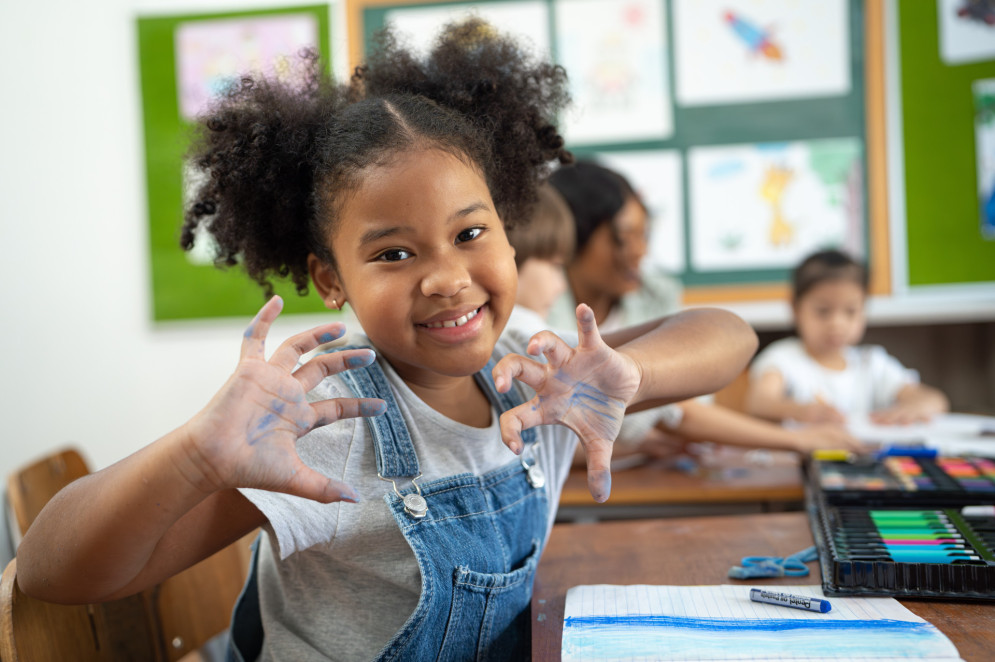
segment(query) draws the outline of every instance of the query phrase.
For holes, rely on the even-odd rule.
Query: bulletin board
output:
[[[980,107],[986,94],[982,87],[987,80],[988,99],[995,98],[995,25],[987,24],[983,18],[957,15],[966,2],[897,2],[900,49],[904,166],[904,189],[907,224],[908,285],[914,286],[995,281],[995,218],[984,218],[984,205],[992,199],[995,182],[995,109],[989,100],[987,114]],[[983,124],[989,127],[986,141]]]
[[[578,157],[595,157],[626,175],[643,196],[654,218],[651,258],[685,282],[687,303],[785,298],[790,270],[810,251],[831,246],[844,248],[868,260],[874,294],[890,292],[883,131],[882,5],[880,0],[829,0],[816,4],[787,0],[489,0],[477,2],[410,2],[406,0],[351,0],[347,2],[351,64],[358,64],[376,32],[390,21],[416,41],[436,32],[449,14],[470,8],[505,31],[504,14],[518,17],[513,32],[523,31],[536,48],[565,66],[571,79],[588,83],[597,73],[610,83],[637,89],[641,108],[652,108],[652,114],[621,114],[598,108],[586,90],[571,83],[572,97],[588,101],[580,115],[559,118],[568,146]],[[596,16],[586,24],[576,17]]]
[[[203,109],[205,101],[240,73],[257,70],[256,64],[279,62],[281,57],[294,55],[304,46],[316,47],[329,63],[329,13],[327,4],[241,12],[143,17],[136,19],[143,118],[153,320],[166,320],[229,316],[252,317],[264,302],[263,290],[238,267],[222,270],[213,266],[213,255],[206,237],[199,239],[190,255],[180,248],[179,239],[184,213],[184,191],[190,181],[183,162],[195,116]],[[275,290],[284,297],[287,312],[309,312],[326,310],[318,295],[312,291],[307,297],[299,297],[290,283],[278,282]]]

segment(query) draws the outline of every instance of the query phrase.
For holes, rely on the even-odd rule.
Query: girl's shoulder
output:
[[[758,353],[751,365],[750,372],[752,376],[759,377],[761,373],[774,369],[782,372],[809,361],[803,345],[797,337],[792,336],[777,340],[771,343]]]
[[[765,347],[760,354],[805,354],[804,346],[800,338],[796,336],[789,336],[774,341]]]

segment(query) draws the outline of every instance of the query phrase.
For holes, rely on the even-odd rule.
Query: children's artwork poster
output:
[[[679,104],[689,106],[742,103],[848,94],[851,84],[850,68],[849,3],[845,0],[820,0],[816,2],[800,2],[796,0],[673,0],[676,98]]]
[[[976,80],[972,85],[975,109],[975,141],[977,166],[980,226],[982,236],[988,240],[995,240],[995,79]]]
[[[940,56],[942,61],[948,65],[958,65],[995,59],[995,0],[937,0]]]
[[[489,3],[459,3],[419,7],[405,7],[388,10],[385,15],[386,22],[392,24],[405,43],[422,53],[427,53],[441,28],[450,22],[472,16],[477,16],[487,21],[499,31],[509,34],[531,47],[538,57],[549,57],[550,52],[549,25],[549,8],[547,3],[541,0],[527,0]]]
[[[156,321],[231,316],[251,318],[265,301],[263,290],[238,267],[221,270],[213,265],[215,251],[207,235],[198,235],[194,250],[188,254],[178,246],[186,201],[198,174],[184,162],[195,120],[216,96],[244,74],[261,75],[286,80],[301,70],[294,66],[302,49],[316,49],[328,65],[330,25],[328,4],[208,14],[138,17],[137,24],[145,156],[153,317]],[[276,291],[285,297],[285,312],[312,312],[326,310],[318,295],[299,297],[290,283],[276,283]]]
[[[292,58],[305,48],[316,48],[318,41],[318,23],[315,16],[308,14],[226,18],[182,23],[176,31],[176,65],[181,114],[190,121],[204,111],[209,100],[225,90],[244,72],[256,72],[270,76],[289,76],[292,70]]]
[[[672,274],[681,274],[685,269],[684,246],[684,216],[682,170],[682,159],[678,150],[647,150],[620,152],[598,152],[597,160],[606,166],[621,173],[632,185],[647,208],[650,218],[648,263]]]
[[[673,115],[669,87],[669,50],[667,42],[666,16],[663,0],[556,0],[554,8],[558,62],[567,69],[573,106],[565,113],[564,132],[568,145],[666,139],[673,134]]]
[[[692,148],[689,152],[689,196],[692,266],[698,271],[719,271],[793,267],[811,251],[835,246],[857,255],[863,254],[864,222],[862,144],[856,137],[777,143],[716,146]]]

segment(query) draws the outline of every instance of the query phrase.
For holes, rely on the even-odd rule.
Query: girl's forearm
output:
[[[114,594],[137,577],[146,566],[166,532],[184,515],[210,495],[192,483],[183,465],[183,432],[181,428],[110,467],[75,481],[53,497],[29,528],[18,550],[18,578],[21,588],[27,593],[46,600],[60,602],[93,602]]]
[[[655,405],[685,399],[719,390],[740,374],[757,349],[757,337],[752,328],[738,316],[720,309],[694,309],[662,320],[655,328],[619,347],[619,351],[630,356],[641,366],[642,376],[639,389],[633,402]]]
[[[755,418],[718,405],[707,405],[693,400],[680,404],[685,413],[676,432],[695,441],[708,441],[752,448],[759,448],[797,450],[796,439],[792,432],[778,425]]]

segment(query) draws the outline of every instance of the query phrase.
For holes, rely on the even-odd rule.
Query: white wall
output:
[[[29,2],[25,0],[5,0],[0,3],[0,281],[5,289],[0,311],[0,365],[3,429],[0,445],[0,482],[14,468],[66,444],[77,444],[94,469],[105,467],[157,438],[196,412],[231,373],[237,360],[242,330],[249,320],[156,324],[151,323],[141,116],[135,19],[139,14],[157,15],[303,4],[284,0],[157,1],[115,0]],[[321,316],[291,316],[278,322],[270,337],[279,340],[316,324]],[[338,37],[332,58],[343,65],[344,42]],[[333,6],[333,34],[344,28]]]

